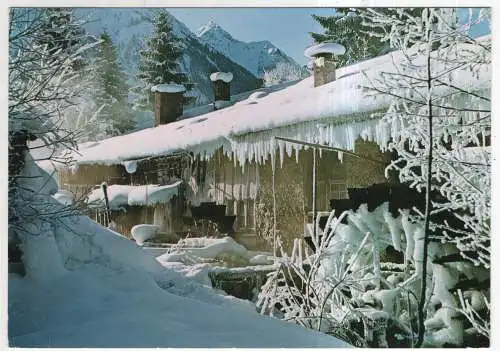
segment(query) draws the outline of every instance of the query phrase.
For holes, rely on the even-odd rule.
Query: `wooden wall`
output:
[[[128,213],[119,217],[122,233],[128,235],[133,225],[141,223],[160,224],[165,231],[176,231],[182,229],[182,216],[186,215],[190,205],[199,205],[200,202],[211,201],[226,205],[226,215],[236,215],[236,227],[240,232],[253,233],[267,230],[269,236],[269,222],[264,230],[262,221],[272,221],[273,205],[272,181],[273,177],[272,166],[270,160],[262,165],[246,162],[244,170],[219,149],[211,160],[205,161],[195,158],[194,163],[186,163],[182,158],[176,159],[157,158],[144,161],[140,164],[136,173],[132,175],[127,174],[122,166],[81,166],[75,174],[65,171],[60,172],[60,182],[74,186],[95,186],[106,180],[109,184],[124,184],[167,183],[180,177],[184,180],[182,195],[169,204],[159,205],[154,208],[137,209],[130,206]],[[313,198],[312,193],[313,151],[309,149],[300,151],[298,164],[293,155],[284,159],[282,167],[278,156],[276,163],[275,181],[277,218],[277,227],[287,249],[293,244],[293,239],[302,236],[305,222],[311,222],[311,215]],[[337,152],[323,150],[320,154],[317,150],[316,185],[316,211],[330,211],[329,203],[330,199],[348,198],[347,187],[364,187],[387,181],[384,174],[385,165],[343,154],[343,162],[339,161]],[[391,158],[391,153],[382,153],[376,144],[357,139],[355,152],[388,163]],[[177,162],[180,167],[171,167]]]

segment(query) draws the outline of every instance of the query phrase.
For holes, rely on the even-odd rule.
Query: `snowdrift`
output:
[[[9,275],[9,344],[14,347],[339,347],[348,345],[335,338],[256,314],[251,303],[219,294],[210,288],[188,280],[181,275],[165,268],[131,241],[84,216],[74,215],[54,219],[50,222],[39,219],[34,220],[35,225],[26,225],[32,233],[19,234],[27,276]],[[53,182],[47,182],[47,176],[27,154],[24,175],[39,175],[34,178],[26,178],[27,189],[46,196],[38,199],[36,204],[60,210],[66,208],[49,195],[58,192]]]

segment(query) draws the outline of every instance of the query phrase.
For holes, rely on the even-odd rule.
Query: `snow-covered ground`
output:
[[[42,220],[39,227],[26,227],[32,230],[38,228],[37,235],[19,234],[27,276],[8,274],[8,333],[10,346],[19,347],[339,347],[348,345],[335,338],[284,322],[257,314],[254,306],[250,302],[223,295],[205,285],[189,280],[185,276],[163,266],[133,242],[118,234],[97,224],[87,217],[74,215],[60,218],[48,226]],[[27,188],[48,196],[41,202],[55,210],[64,206],[48,195],[57,192],[54,182],[47,182],[48,175],[36,165],[28,154],[25,171]]]
[[[270,253],[251,251],[239,244],[230,237],[218,238],[211,238],[203,237],[201,238],[189,238],[181,240],[176,246],[169,249],[164,249],[158,248],[156,256],[154,248],[145,248],[147,252],[153,255],[162,266],[177,272],[192,280],[208,286],[213,286],[209,276],[209,272],[254,272],[260,270],[264,270],[268,271],[277,269],[279,265]]]
[[[335,347],[345,345],[334,338],[257,314],[252,304],[227,296],[218,295],[214,290],[189,281],[167,269],[159,269],[155,278],[136,262],[117,262],[103,255],[50,281],[25,278],[15,275],[9,275],[9,337],[11,346],[22,347],[317,347]],[[132,242],[96,225],[95,236],[114,236],[138,255],[146,255]]]

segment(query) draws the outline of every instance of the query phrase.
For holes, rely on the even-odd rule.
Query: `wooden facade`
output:
[[[126,213],[116,213],[112,215],[116,230],[126,235],[130,235],[130,230],[134,225],[143,223],[160,225],[162,232],[168,235],[174,240],[181,237],[187,233],[186,224],[191,216],[190,209],[201,204],[210,202],[220,205],[225,205],[226,216],[235,216],[236,237],[255,234],[262,240],[270,234],[270,223],[273,219],[273,176],[276,201],[277,230],[287,248],[293,243],[293,239],[302,236],[304,229],[304,224],[312,220],[312,211],[329,211],[331,199],[344,199],[348,197],[347,189],[367,187],[375,183],[387,182],[384,173],[385,166],[391,161],[391,154],[381,152],[377,144],[357,139],[355,146],[355,152],[370,159],[358,158],[345,154],[341,163],[337,152],[328,150],[316,151],[315,200],[313,209],[313,148],[300,150],[297,163],[295,155],[291,157],[285,156],[282,166],[278,157],[274,174],[270,160],[260,165],[254,162],[247,162],[244,167],[239,166],[220,149],[208,160],[203,160],[198,157],[187,153],[162,157],[156,157],[138,161],[137,170],[134,174],[128,174],[122,165],[108,166],[88,165],[79,167],[77,172],[63,171],[60,177],[60,187],[73,191],[79,188],[90,189],[104,181],[110,184],[127,184],[131,185],[153,184],[164,185],[183,180],[178,194],[167,203],[150,206],[129,206]]]

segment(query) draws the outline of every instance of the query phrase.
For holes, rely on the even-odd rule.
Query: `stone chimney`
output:
[[[341,55],[345,54],[345,47],[337,43],[320,43],[322,44],[315,45],[305,50],[305,56],[310,58],[312,62],[312,68],[314,76],[314,88],[331,82],[336,80],[336,68],[335,57]]]
[[[230,101],[230,83],[233,78],[233,74],[230,72],[215,72],[210,75],[210,79],[213,85],[214,99],[215,102],[220,101]]]
[[[151,88],[151,91],[155,93],[155,127],[159,125],[166,124],[173,122],[183,114],[183,104],[185,88],[183,85],[175,84],[159,84]]]

